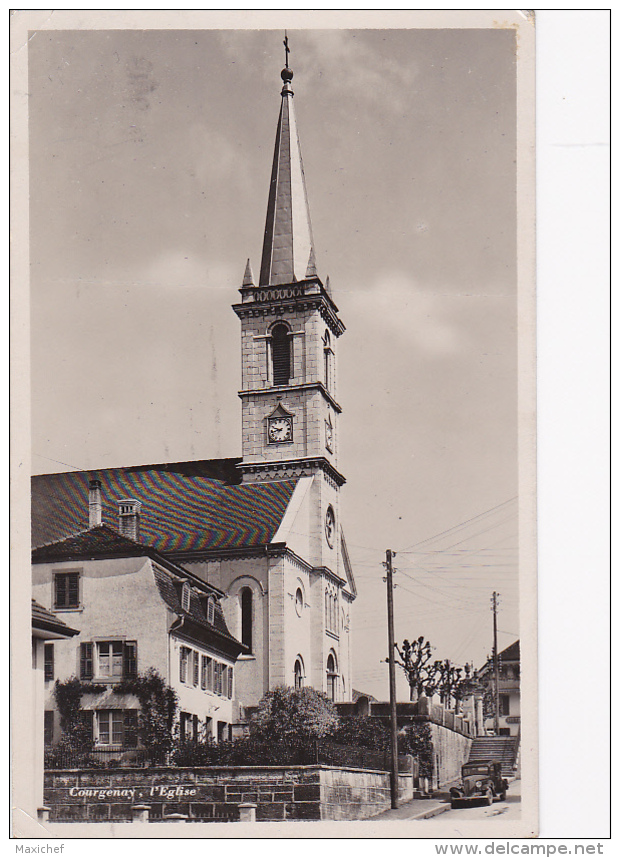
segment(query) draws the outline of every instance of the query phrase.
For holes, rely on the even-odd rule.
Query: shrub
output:
[[[390,749],[390,732],[389,727],[382,719],[366,716],[351,716],[349,717],[341,717],[330,737],[333,741],[341,745],[362,747],[377,751],[385,751]]]

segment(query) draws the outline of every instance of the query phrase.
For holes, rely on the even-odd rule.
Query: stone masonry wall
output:
[[[440,787],[460,778],[461,774],[461,767],[468,759],[472,739],[440,725],[432,723],[430,725],[434,756],[434,775],[435,787]]]
[[[48,771],[45,775],[45,803],[50,809],[50,821],[79,821],[102,822],[130,820],[132,805],[149,804],[151,819],[160,819],[177,812],[202,821],[225,817],[234,820],[239,819],[239,804],[246,802],[256,803],[256,821],[311,820],[350,820],[367,818],[390,807],[389,773],[356,769],[338,769],[321,766],[287,767],[254,767],[121,769],[101,771]],[[399,779],[401,801],[412,798],[412,777],[403,775]]]

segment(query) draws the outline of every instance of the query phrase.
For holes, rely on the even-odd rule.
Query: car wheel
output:
[[[493,802],[493,794],[491,790],[488,790],[486,794],[485,801],[486,806],[491,806]]]
[[[500,793],[499,797],[500,801],[506,801],[506,791],[504,791]]]

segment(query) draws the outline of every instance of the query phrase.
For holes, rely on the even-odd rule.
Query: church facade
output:
[[[352,700],[351,623],[356,590],[341,523],[341,491],[345,481],[339,470],[339,406],[337,386],[338,345],[344,330],[329,284],[318,276],[293,101],[292,72],[287,66],[282,72],[282,89],[261,264],[257,283],[248,260],[234,311],[240,320],[242,359],[242,454],[240,459],[206,460],[34,476],[31,497],[34,548],[67,539],[88,529],[89,484],[94,478],[102,486],[100,523],[151,549],[222,594],[221,603],[228,633],[244,644],[235,666],[236,719],[243,720],[245,708],[255,706],[266,691],[280,685],[312,686],[336,701]],[[44,606],[68,620],[52,602]]]

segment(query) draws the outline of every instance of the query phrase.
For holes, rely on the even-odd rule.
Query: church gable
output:
[[[346,574],[347,585],[345,589],[354,599],[357,595],[357,591],[353,574],[353,571],[345,540],[344,533],[341,528],[340,535],[340,548],[342,559],[342,567]]]

